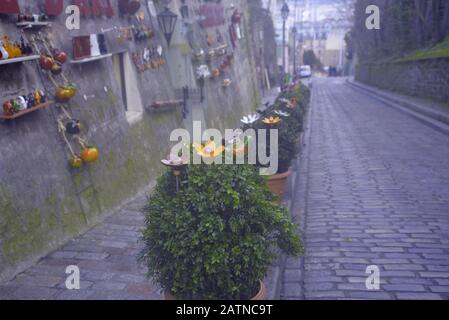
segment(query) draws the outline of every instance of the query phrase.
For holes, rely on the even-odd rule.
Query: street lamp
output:
[[[286,42],[285,35],[286,37],[286,24],[290,11],[288,4],[285,1],[281,9],[281,14],[283,21],[283,63],[283,67],[284,73],[286,70],[286,52],[285,48]]]
[[[297,50],[296,43],[298,30],[297,29],[295,25],[292,30],[293,38],[293,74],[296,79],[297,68],[296,70],[296,60]]]
[[[164,11],[163,11],[157,15],[157,17],[159,25],[163,32],[169,46],[174,32],[178,16],[174,13],[167,7],[165,7]]]

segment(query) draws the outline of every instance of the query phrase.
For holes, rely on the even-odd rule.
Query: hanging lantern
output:
[[[157,15],[157,17],[159,25],[163,32],[169,47],[174,32],[178,16],[174,13],[167,7],[162,12]]]
[[[290,11],[288,4],[285,1],[281,9],[281,16],[284,22],[285,21],[288,19]]]

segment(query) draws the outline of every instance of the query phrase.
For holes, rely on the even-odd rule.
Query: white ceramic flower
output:
[[[289,117],[290,115],[289,113],[280,111],[278,110],[276,110],[275,113],[276,115],[284,117]]]
[[[207,65],[202,65],[198,67],[196,71],[196,75],[197,79],[201,79],[201,78],[205,79],[211,76],[210,70],[209,69]]]
[[[253,114],[246,116],[241,119],[241,122],[244,124],[248,124],[246,125],[252,124],[256,122],[260,119],[260,115],[258,114]]]
[[[290,100],[282,98],[283,99],[278,100],[281,102],[286,104],[288,108],[293,109],[294,109],[295,106],[294,105]]]

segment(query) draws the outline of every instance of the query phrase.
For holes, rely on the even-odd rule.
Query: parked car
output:
[[[299,74],[301,78],[308,78],[312,77],[312,70],[311,66],[307,65],[305,65],[300,67]]]

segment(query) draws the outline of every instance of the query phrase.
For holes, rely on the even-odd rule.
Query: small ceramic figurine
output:
[[[44,91],[42,90],[38,90],[39,94],[41,98],[41,103],[43,103],[47,102],[47,97]]]
[[[4,46],[4,45],[2,41],[0,36],[0,58],[1,60],[5,60],[9,58],[9,54]]]
[[[28,108],[32,108],[32,107],[36,106],[36,101],[33,93],[29,94],[27,98],[27,102]]]
[[[80,133],[81,131],[81,126],[80,121],[76,120],[70,120],[66,125],[66,129],[67,133],[71,134],[72,135],[76,135]]]
[[[17,97],[15,101],[19,107],[19,111],[23,111],[27,109],[27,104],[26,99],[22,96],[18,96],[20,97]]]
[[[22,53],[22,55],[28,55],[32,54],[32,50],[29,44],[25,44],[25,42],[23,37],[22,35],[19,47]]]
[[[16,58],[14,49],[13,48],[11,44],[10,39],[8,35],[5,35],[4,40],[5,38],[4,47],[5,49],[8,53],[9,58]]]
[[[11,102],[12,101],[6,101],[3,105],[3,111],[4,115],[8,116],[12,116],[14,114],[14,110],[13,105]]]
[[[21,49],[20,48],[19,44],[16,42],[15,41],[13,47],[14,55],[16,58],[21,57],[22,57],[23,54]]]
[[[15,113],[18,113],[20,110],[20,106],[15,100],[11,100],[11,103],[13,107]]]
[[[35,90],[34,92],[34,96],[36,104],[37,105],[41,104],[41,96],[38,90]]]

